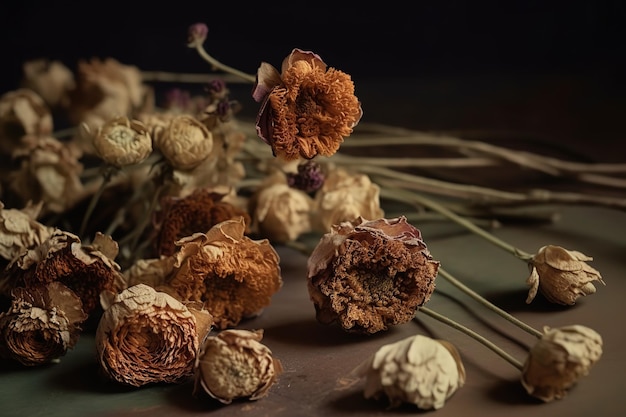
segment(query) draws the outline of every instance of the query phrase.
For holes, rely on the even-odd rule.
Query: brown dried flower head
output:
[[[531,274],[526,281],[530,288],[526,302],[531,303],[539,290],[547,300],[553,303],[564,305],[574,305],[579,297],[589,295],[597,292],[593,282],[597,281],[604,285],[600,272],[585,263],[594,259],[578,251],[567,250],[559,246],[547,245],[539,249],[529,262],[529,267]]]
[[[356,368],[352,373],[365,379],[364,397],[378,399],[386,397],[392,408],[398,407],[405,403],[414,404],[421,410],[441,409],[445,403],[465,382],[465,370],[459,354],[455,346],[444,340],[437,340],[421,335],[416,335],[404,339],[397,342],[385,345],[378,349],[376,353]]]
[[[0,153],[7,155],[11,155],[16,147],[20,145],[21,138],[26,135],[49,135],[53,129],[53,119],[49,108],[41,97],[33,90],[26,88],[21,88],[4,93],[0,98]]]
[[[583,377],[589,374],[591,367],[601,358],[603,341],[600,335],[594,330],[582,325],[572,325],[552,329],[545,327],[543,336],[531,349],[524,365],[521,382],[524,387],[529,394],[546,402],[564,398],[569,390]]]
[[[108,377],[122,384],[138,387],[153,383],[178,383],[193,375],[193,367],[200,341],[210,332],[212,321],[210,314],[204,310],[192,309],[169,295],[158,291],[147,285],[139,284],[127,288],[113,298],[110,304],[104,305],[105,309],[96,331],[96,346],[101,368]]]
[[[59,282],[51,282],[45,285],[36,286],[29,288],[15,288],[12,292],[12,304],[7,312],[0,313],[0,356],[18,361],[27,366],[33,366],[48,363],[58,359],[66,354],[68,350],[74,347],[79,338],[81,330],[80,324],[88,317],[82,309],[81,299],[71,290]]]
[[[332,156],[339,148],[345,137],[350,135],[362,116],[361,104],[354,94],[354,85],[349,75],[334,68],[329,68],[316,53],[295,48],[284,60],[280,72],[270,64],[263,62],[258,69],[256,82],[253,91],[253,98],[261,104],[256,125],[258,136],[271,146],[274,155],[282,159],[291,160],[300,158],[311,159],[317,155]]]
[[[406,323],[412,319],[418,308],[427,302],[435,288],[435,280],[440,263],[434,260],[427,248],[418,229],[408,223],[404,216],[391,219],[366,220],[362,218],[336,225],[322,237],[308,260],[307,287],[315,308],[318,321],[324,324],[338,322],[344,330],[360,333],[371,334],[387,329],[391,325]]]
[[[160,151],[173,168],[179,170],[190,170],[196,167],[210,155],[213,148],[213,140],[212,133],[199,121],[195,117],[188,115],[177,115],[171,120],[166,128],[155,132],[154,140],[154,144]]]
[[[23,87],[33,89],[51,108],[62,107],[66,107],[69,103],[69,94],[76,86],[74,75],[71,70],[60,61],[56,60],[37,59],[28,61],[23,64],[23,69],[24,77],[22,81]]]
[[[257,400],[268,395],[269,390],[276,381],[283,370],[280,361],[274,358],[270,349],[262,343],[263,331],[259,330],[254,331],[229,329],[221,331],[215,336],[209,336],[204,342],[197,357],[195,364],[195,380],[194,395],[198,396],[202,392],[224,404],[229,404],[235,400]]]
[[[34,247],[40,244],[50,236],[55,229],[45,225],[37,221],[37,217],[41,211],[42,206],[41,202],[35,205],[30,203],[21,210],[15,209],[6,209],[3,202],[0,201],[0,256],[6,260],[11,261],[17,256],[26,250]]]
[[[152,152],[152,139],[146,126],[140,120],[131,120],[125,116],[109,119],[101,126],[97,130],[93,136],[93,143],[98,155],[107,163],[120,168],[125,166],[139,163],[145,160]]]

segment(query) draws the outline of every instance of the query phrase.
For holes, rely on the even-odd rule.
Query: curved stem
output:
[[[538,338],[542,338],[543,333],[528,325],[495,305],[468,287],[444,269],[440,267],[439,272],[446,280],[485,307],[494,312],[525,331]]]
[[[200,56],[204,59],[211,64],[214,69],[218,69],[231,74],[239,77],[248,82],[252,83],[256,83],[256,76],[254,75],[248,74],[236,69],[226,65],[220,62],[207,53],[202,44],[197,44],[196,49]]]
[[[103,176],[103,180],[95,194],[92,197],[84,215],[81,224],[79,231],[79,236],[82,240],[88,222],[99,200],[107,186],[110,182],[116,169],[112,166],[108,166],[104,168]]]
[[[455,329],[460,331],[476,340],[497,354],[521,371],[523,370],[523,364],[501,348],[481,335],[461,324],[426,307],[419,307],[419,312],[423,313]],[[415,319],[418,318],[416,314]]]

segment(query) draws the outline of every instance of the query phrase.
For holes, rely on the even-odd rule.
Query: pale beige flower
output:
[[[138,387],[153,383],[179,383],[192,376],[195,359],[200,343],[210,330],[212,323],[212,317],[206,310],[190,309],[184,304],[167,294],[158,291],[147,285],[139,284],[127,288],[113,298],[110,303],[103,306],[105,309],[96,331],[96,346],[98,358],[102,369],[109,378],[122,384]]]
[[[211,132],[199,121],[195,117],[187,115],[176,115],[165,128],[155,132],[154,141],[155,147],[159,150],[174,169],[185,170],[190,170],[196,167],[210,155],[213,148],[213,137]]]
[[[125,116],[121,116],[107,121],[94,132],[93,139],[93,143],[97,153],[104,161],[114,166],[119,167],[136,164],[145,160],[152,153],[152,139],[146,126],[140,121],[136,120],[132,120]]]
[[[6,260],[11,261],[17,256],[24,251],[40,244],[50,236],[55,229],[45,225],[37,221],[38,216],[41,211],[42,206],[41,202],[35,205],[30,203],[21,210],[5,208],[4,203],[0,201],[0,256]]]
[[[579,297],[595,293],[596,289],[593,283],[597,281],[604,285],[600,272],[585,263],[594,259],[578,251],[567,250],[559,246],[548,245],[540,248],[528,263],[531,274],[526,281],[530,288],[526,302],[531,303],[539,290],[550,302],[565,305],[573,305]]]
[[[53,127],[53,119],[49,108],[41,97],[33,90],[26,88],[20,88],[4,93],[0,98],[0,153],[11,155],[16,148],[20,146],[22,137],[26,135],[31,135],[38,136],[51,134]]]
[[[24,76],[22,82],[22,87],[33,89],[51,108],[62,107],[66,107],[69,103],[69,92],[74,89],[76,85],[73,72],[60,61],[56,60],[38,59],[28,61],[23,64],[23,68]]]
[[[174,268],[174,257],[166,257],[143,259],[139,259],[128,268],[123,271],[124,279],[125,277],[127,287],[133,286],[139,284],[145,284],[157,289],[161,286],[165,285],[167,278]]]
[[[433,259],[422,238],[420,230],[408,223],[404,217],[389,219],[366,220],[362,218],[332,226],[331,232],[324,234],[308,259],[307,287],[315,308],[318,321],[324,324],[339,323],[343,329],[352,332],[371,334],[388,329],[390,325],[402,324],[412,320],[418,308],[428,302],[434,289],[439,266],[439,262]]]
[[[465,370],[459,354],[455,346],[444,340],[437,340],[421,335],[416,335],[381,347],[367,360],[358,366],[352,373],[357,376],[365,377],[364,397],[378,399],[385,396],[393,409],[405,403],[414,404],[422,410],[439,409],[443,407],[445,403],[465,382]]]
[[[360,216],[368,219],[383,218],[384,212],[380,205],[380,187],[372,182],[366,174],[352,173],[342,168],[336,168],[329,171],[322,187],[315,193],[313,209],[314,224],[316,229],[324,233],[328,232],[333,225],[346,221],[352,221]]]
[[[259,330],[254,331],[229,329],[221,331],[217,335],[208,337],[203,343],[195,363],[195,380],[194,395],[198,396],[202,392],[224,404],[229,404],[235,400],[257,400],[268,395],[269,389],[277,380],[283,369],[280,361],[274,358],[270,349],[262,343],[263,331]]]
[[[521,383],[529,394],[546,402],[564,398],[569,390],[583,377],[588,375],[591,368],[601,357],[603,342],[601,336],[593,329],[580,325],[572,325],[551,329],[545,326],[543,336],[531,349],[523,367]]]

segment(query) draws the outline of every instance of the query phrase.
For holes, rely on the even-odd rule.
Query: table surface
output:
[[[528,396],[521,386],[519,371],[474,340],[426,316],[372,336],[349,334],[336,327],[318,324],[306,287],[306,256],[287,248],[278,246],[284,285],[261,316],[241,323],[239,328],[264,330],[264,342],[282,363],[284,372],[265,398],[252,402],[239,402],[224,406],[216,406],[192,397],[192,382],[127,389],[106,380],[98,373],[93,334],[83,334],[78,343],[58,364],[27,369],[8,363],[0,363],[0,417],[40,416],[91,417],[120,416],[197,416],[210,414],[216,416],[333,416],[348,415],[371,416],[406,415],[417,411],[413,406],[388,410],[385,402],[363,399],[361,382],[346,388],[340,380],[381,346],[418,333],[448,340],[459,348],[466,370],[466,382],[436,414],[441,417],[462,415],[499,416],[626,416],[621,377],[626,371],[626,357],[622,355],[626,336],[619,321],[626,310],[623,299],[626,289],[624,250],[626,246],[626,212],[599,207],[557,206],[561,218],[553,223],[538,225],[512,224],[493,230],[494,234],[531,254],[546,244],[558,245],[593,256],[592,266],[601,272],[607,286],[598,286],[597,293],[579,300],[575,306],[561,307],[549,304],[540,297],[526,305],[528,268],[525,264],[486,241],[453,224],[432,222],[418,225],[431,252],[446,269],[479,293],[535,328],[580,324],[593,328],[604,338],[603,357],[564,399],[545,404]],[[457,320],[489,338],[521,360],[535,339],[465,296],[439,277],[436,291],[427,306]],[[427,127],[447,129],[468,128],[495,129],[528,127],[527,120],[498,105],[498,101],[482,95],[480,111],[463,99],[448,103],[450,119],[445,119],[446,106],[438,101],[439,118]],[[366,120],[381,121],[417,128],[424,122],[424,102],[443,93],[436,89],[425,91],[422,87],[428,83],[418,80],[403,94],[393,90],[398,99],[409,103],[415,90],[424,93],[415,106],[401,109],[401,115],[386,113],[381,101],[386,85],[382,82],[363,87]],[[545,134],[561,145],[575,136],[569,145],[578,151],[586,149],[584,138],[598,117],[609,118],[606,114],[588,114],[588,125],[583,125],[574,110],[564,118],[546,116],[545,125],[535,123],[528,131]],[[616,159],[615,153],[596,144],[591,150],[594,158]],[[483,119],[455,118],[464,108],[476,116],[494,111]],[[533,113],[532,100],[542,101],[525,90],[526,113]],[[604,123],[603,138],[609,144],[615,125]],[[496,116],[505,112],[509,118],[509,126],[495,125]],[[523,90],[518,83],[504,83],[519,99]],[[558,97],[546,93],[557,107],[573,94]],[[456,80],[447,87],[467,88],[467,83]],[[537,91],[551,88],[554,84],[543,82]]]

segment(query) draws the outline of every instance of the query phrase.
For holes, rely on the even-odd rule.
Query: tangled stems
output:
[[[103,180],[100,186],[96,192],[92,197],[83,217],[81,225],[79,231],[79,236],[82,238],[84,234],[89,220],[99,200],[107,186],[110,182],[113,176],[119,169],[115,167],[110,165],[104,166],[103,175]]]

